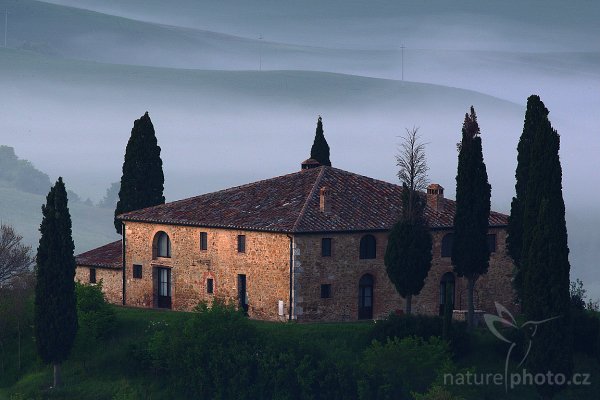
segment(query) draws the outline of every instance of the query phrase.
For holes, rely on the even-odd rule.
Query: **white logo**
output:
[[[524,362],[530,351],[534,337],[540,324],[559,318],[561,316],[557,316],[539,321],[528,321],[519,326],[512,314],[503,306],[495,301],[495,304],[498,315],[488,314],[484,314],[484,319],[488,328],[496,337],[505,342],[511,344],[505,360],[505,389],[508,390],[507,382],[508,365],[513,349],[516,347],[517,343],[510,340],[505,337],[499,332],[494,323],[499,322],[508,327],[509,326],[517,330],[522,329],[526,330],[528,341],[527,349],[523,357],[517,367],[520,367]]]

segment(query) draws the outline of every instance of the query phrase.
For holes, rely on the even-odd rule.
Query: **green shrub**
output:
[[[177,388],[189,398],[204,398],[219,399],[234,398],[243,399],[257,397],[253,392],[257,370],[258,336],[256,330],[241,313],[236,310],[234,306],[215,301],[210,308],[205,303],[197,307],[195,315],[191,316],[182,326],[173,326],[158,330],[152,336],[148,344],[148,351],[154,368],[162,373],[166,373]]]
[[[453,367],[447,343],[436,337],[425,340],[419,337],[409,337],[401,339],[396,337],[384,343],[375,340],[364,352],[361,365],[362,376],[358,383],[359,399],[411,399],[411,392],[425,392],[435,381],[440,379],[443,373],[451,371]]]
[[[442,317],[421,315],[400,315],[390,314],[385,320],[379,321],[375,324],[372,335],[372,339],[382,342],[392,338],[404,338],[414,336],[426,339],[443,336],[443,322]],[[466,328],[466,323],[461,321],[452,321],[448,329],[447,336],[454,354],[461,355],[468,353],[470,346],[470,338]]]
[[[84,285],[77,282],[76,287],[77,306],[79,329],[79,335],[89,336],[94,339],[105,339],[111,336],[116,328],[116,319],[114,311],[110,305],[106,302],[102,289],[102,282],[96,285]]]
[[[270,398],[285,399],[339,399],[356,398],[355,359],[334,359],[313,343],[311,336],[295,340],[284,337],[273,337],[256,329],[255,325],[233,306],[216,301],[210,308],[207,304],[201,304],[194,315],[185,322],[171,326],[153,324],[150,338],[143,348],[135,348],[132,353],[141,364],[151,367],[157,375],[166,375],[172,384],[185,398],[238,399]]]

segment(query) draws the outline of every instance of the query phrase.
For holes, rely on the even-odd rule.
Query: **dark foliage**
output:
[[[536,129],[547,119],[548,111],[537,95],[533,95],[528,98],[523,130],[518,145],[517,166],[515,174],[516,182],[515,186],[516,194],[511,203],[511,209],[508,228],[507,227],[508,235],[506,242],[508,251],[515,264],[515,271],[513,283],[519,301],[522,297],[522,275],[520,269],[522,261],[523,229],[524,209],[524,205],[527,195],[531,152],[533,137]]]
[[[458,168],[456,180],[456,211],[454,219],[454,230],[452,254],[452,263],[458,276],[466,277],[468,282],[468,323],[470,327],[474,326],[474,315],[473,292],[475,283],[479,276],[487,272],[489,264],[489,250],[487,242],[488,223],[490,208],[491,187],[489,183],[485,164],[483,158],[481,136],[474,109],[471,106],[470,114],[466,114],[462,130],[462,140],[459,146]]]
[[[72,239],[71,224],[71,219],[68,208],[67,195],[63,181],[61,177],[51,189],[47,197],[47,203],[42,208],[43,219],[40,228],[41,235],[36,260],[36,276],[34,325],[37,349],[40,356],[45,363],[60,364],[68,358],[77,332],[77,320],[74,275],[75,271],[74,244]]]
[[[365,350],[362,361],[362,373],[358,383],[359,399],[391,400],[400,399],[413,399],[412,392],[424,393],[444,372],[448,372],[451,368],[450,354],[447,343],[435,336],[427,340],[413,336],[402,339],[395,337],[384,342],[374,341],[370,347]]]
[[[310,158],[314,159],[322,165],[331,166],[330,155],[330,149],[328,144],[324,136],[322,121],[321,115],[318,119],[315,137],[313,144],[311,148],[311,154]]]
[[[32,336],[33,312],[33,303],[35,283],[35,276],[31,271],[11,279],[10,284],[0,286],[0,387],[9,383],[16,381],[21,373],[35,361],[34,354],[24,349]]]
[[[161,150],[157,143],[154,128],[147,111],[141,118],[135,121],[126,149],[124,160],[120,185],[119,198],[115,211],[115,226],[117,233],[121,234],[121,223],[116,217],[120,214],[165,203],[165,199],[163,195],[164,185],[164,177],[160,155]]]
[[[523,287],[522,306],[528,320],[535,321],[557,316],[561,317],[545,324],[537,331],[535,343],[527,360],[528,368],[534,373],[545,373],[549,371],[569,376],[573,368],[571,324],[570,311],[571,310],[568,250],[564,203],[562,195],[562,172],[559,157],[560,138],[546,117],[537,121],[532,139],[526,197],[524,207],[522,257],[521,270]],[[537,386],[539,392],[544,396],[550,396],[563,388],[557,385]]]
[[[432,257],[432,238],[428,228],[421,219],[412,222],[408,219],[402,219],[394,225],[388,237],[388,242],[384,260],[388,276],[401,296],[405,298],[407,302],[406,312],[410,314],[410,296],[419,294],[423,287],[431,265]]]
[[[425,339],[413,337],[414,331],[402,338],[382,336],[382,340],[366,344],[357,349],[350,349],[335,340],[322,343],[319,336],[290,337],[286,335],[272,335],[260,330],[232,306],[217,302],[210,307],[202,303],[198,308],[196,314],[181,325],[167,326],[157,329],[148,342],[143,344],[132,353],[142,366],[154,370],[156,374],[166,375],[177,391],[187,398],[238,399],[270,398],[295,399],[409,399],[412,391],[425,392],[451,362],[447,344],[438,338],[441,327],[439,321],[435,330],[437,334]]]
[[[442,337],[444,332],[444,323],[442,317],[421,315],[398,315],[392,314],[382,321],[378,321],[373,330],[372,335],[372,339],[382,342],[394,337],[401,338],[412,336],[416,336],[424,339],[428,339],[432,337]],[[452,321],[447,328],[447,340],[449,341],[454,354],[464,356],[469,350],[469,336],[464,322]]]
[[[599,346],[600,332],[600,319],[596,312],[573,308],[571,312],[572,330],[573,340],[574,346],[573,350],[580,353],[592,355],[600,359],[600,350]]]
[[[166,374],[177,389],[188,398],[239,399],[272,398],[299,399],[312,398],[317,399],[356,398],[354,365],[338,363],[308,341],[299,343],[286,340],[270,340],[262,333],[239,311],[234,307],[215,301],[210,308],[204,303],[198,307],[195,315],[180,326],[165,327],[156,331],[144,348],[135,350],[133,354],[144,365],[149,366],[158,373]]]

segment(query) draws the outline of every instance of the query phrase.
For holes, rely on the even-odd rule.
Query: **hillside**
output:
[[[39,239],[39,228],[42,218],[41,206],[46,202],[45,195],[30,194],[13,189],[0,187],[0,220],[4,223],[12,225],[20,235],[24,236],[24,242],[32,247],[34,255],[37,248]],[[100,208],[70,201],[69,206],[73,226],[72,231],[76,254],[99,246],[118,239],[112,222],[114,210]],[[67,187],[70,183],[66,181]]]
[[[525,2],[514,0],[498,2],[485,2],[470,0],[416,2],[409,0],[376,0],[368,2],[357,0],[306,0],[301,2],[260,0],[250,2],[243,0],[230,0],[217,3],[209,0],[176,0],[176,7],[159,0],[48,0],[53,3],[68,5],[141,20],[190,27],[200,27],[204,29],[256,38],[259,33],[281,42],[353,48],[396,48],[403,42],[422,48],[458,48],[530,51],[600,50],[599,42],[590,40],[600,35],[600,29],[597,23],[600,8],[597,2],[588,0],[580,1],[575,5],[558,0],[545,1],[543,8],[535,1]]]

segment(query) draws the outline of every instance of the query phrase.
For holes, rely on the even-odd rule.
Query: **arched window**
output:
[[[452,233],[448,233],[442,238],[441,249],[441,257],[451,257],[452,255],[453,238],[453,234]]]
[[[446,272],[442,277],[440,281],[440,301],[439,314],[442,315],[444,314],[445,307],[447,296],[449,296],[451,303],[452,309],[454,308],[455,300],[455,275],[451,272]]]
[[[373,291],[374,281],[372,274],[366,274],[361,277],[359,284],[359,296],[358,319],[373,319],[373,305],[374,289]]]
[[[169,237],[166,233],[161,231],[155,235],[154,246],[154,257],[162,257],[171,258],[171,245]]]
[[[373,235],[367,234],[369,235],[364,235],[361,239],[360,243],[360,247],[359,258],[362,259],[376,259],[376,240]]]

